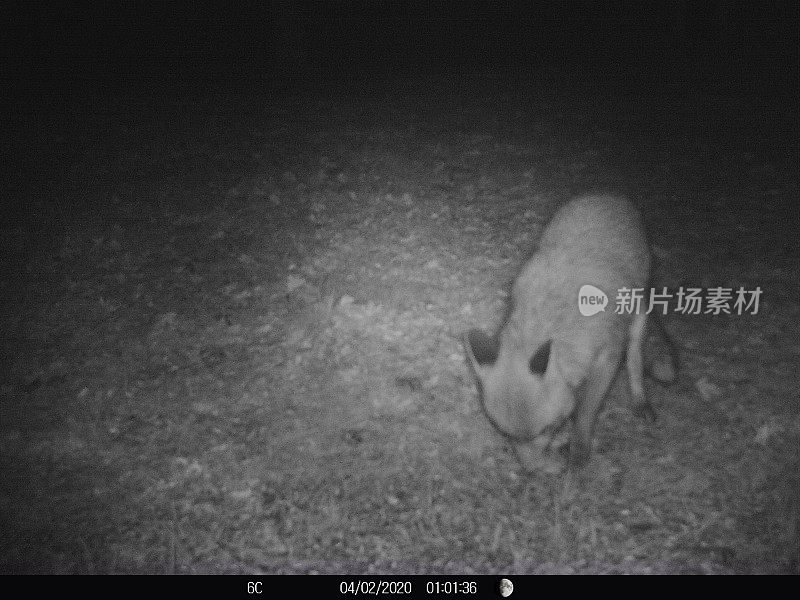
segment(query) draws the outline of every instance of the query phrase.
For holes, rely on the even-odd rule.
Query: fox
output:
[[[648,324],[646,299],[629,311],[608,307],[586,316],[579,310],[579,290],[588,283],[612,297],[625,291],[643,290],[650,281],[651,254],[640,213],[626,197],[608,194],[586,194],[570,200],[557,211],[542,232],[538,245],[513,283],[504,322],[497,333],[491,336],[479,329],[471,329],[462,336],[467,360],[477,381],[481,407],[492,425],[509,439],[525,471],[562,472],[563,460],[552,451],[568,444],[567,470],[580,471],[589,461],[595,424],[604,399],[624,360],[635,412],[653,422],[657,415],[645,393],[643,348]],[[662,383],[674,383],[677,371],[677,353],[661,323],[659,328],[669,348],[667,362],[648,372]]]

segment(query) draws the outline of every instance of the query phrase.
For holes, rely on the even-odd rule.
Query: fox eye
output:
[[[529,368],[532,373],[540,376],[544,374],[548,365],[552,340],[549,340],[541,345],[530,359]]]

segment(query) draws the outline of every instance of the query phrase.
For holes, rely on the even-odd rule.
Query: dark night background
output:
[[[694,86],[721,91],[776,92],[795,91],[798,77],[798,7],[793,2],[714,2],[510,2],[268,2],[243,8],[204,3],[100,3],[88,9],[60,3],[21,3],[6,13],[11,22],[2,46],[7,72],[15,86],[94,84],[113,91],[163,86],[196,88],[228,86],[246,90],[257,86],[294,87],[395,85],[407,78],[449,77],[516,85],[543,81],[607,84],[637,91],[652,86]]]

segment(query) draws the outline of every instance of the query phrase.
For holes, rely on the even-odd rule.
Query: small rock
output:
[[[711,381],[705,376],[704,376],[695,383],[695,387],[705,402],[708,402],[718,397],[722,394],[722,389]]]

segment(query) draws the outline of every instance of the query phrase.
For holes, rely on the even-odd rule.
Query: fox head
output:
[[[555,359],[553,340],[546,340],[530,351],[521,343],[516,343],[502,332],[494,338],[475,328],[466,334],[463,341],[467,357],[478,382],[482,406],[488,418],[500,432],[517,441],[531,441],[541,435],[554,432],[573,411],[575,403],[573,387]]]

